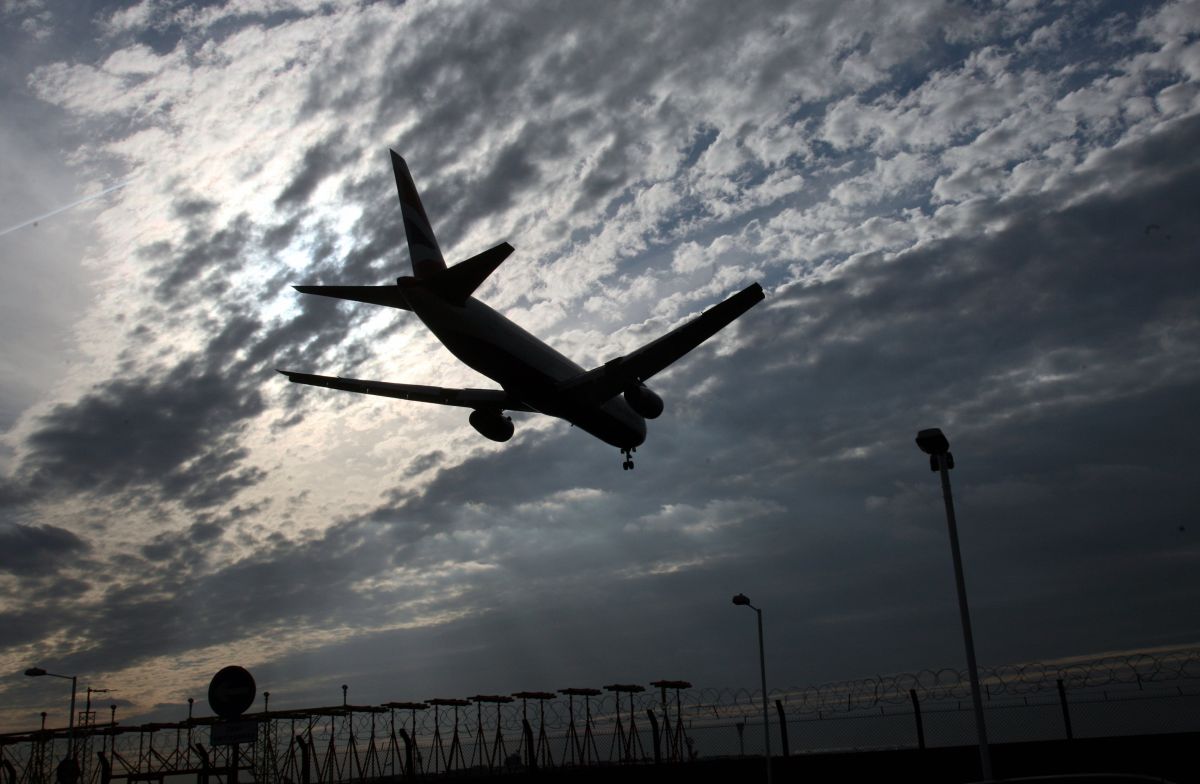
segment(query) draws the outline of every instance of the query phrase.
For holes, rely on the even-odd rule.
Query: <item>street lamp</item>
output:
[[[74,729],[74,722],[76,699],[76,688],[77,676],[69,676],[50,673],[43,668],[33,667],[25,671],[25,676],[36,677],[47,676],[68,679],[72,682],[72,688],[69,721],[69,739],[70,759],[74,759],[75,744]]]
[[[954,467],[953,457],[949,451],[949,441],[939,428],[920,430],[915,439],[919,448],[930,457],[930,469],[940,474],[947,519],[967,662],[978,741],[982,775],[985,780],[992,780],[992,772],[972,633],[949,477],[949,470]]]
[[[767,766],[767,783],[771,784],[772,779],[771,751],[769,721],[768,700],[765,671],[765,659],[763,639],[762,616],[762,610],[754,606],[746,595],[739,593],[732,598],[733,605],[748,606],[757,613],[758,638],[760,659],[760,667],[765,747],[765,755]]]

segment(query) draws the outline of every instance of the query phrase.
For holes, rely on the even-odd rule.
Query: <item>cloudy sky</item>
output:
[[[920,427],[941,426],[951,438],[961,535],[980,661],[993,664],[1199,642],[1200,571],[1196,439],[1200,432],[1200,3],[1042,2],[335,3],[312,0],[104,3],[1,0],[0,26],[0,725],[31,728],[40,709],[66,720],[63,689],[19,675],[35,664],[119,691],[123,718],[179,718],[221,665],[246,665],[279,707],[337,703],[343,682],[360,703],[681,677],[709,687],[755,684],[754,617],[728,600],[743,591],[765,608],[769,678],[780,687],[963,662],[940,489],[912,438]],[[299,296],[291,283],[383,284],[410,270],[387,148],[406,156],[448,259],[463,259],[506,239],[518,249],[476,295],[587,367],[627,352],[757,279],[768,299],[652,383],[668,403],[628,473],[617,450],[557,421],[516,413],[517,437],[494,445],[469,428],[465,411],[289,385],[274,368],[450,386],[487,386],[401,311]],[[28,221],[116,186],[123,187],[28,225]]]

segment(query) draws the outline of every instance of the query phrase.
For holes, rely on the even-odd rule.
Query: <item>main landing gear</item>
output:
[[[622,464],[623,470],[632,470],[634,467],[634,463],[632,457],[632,452],[636,451],[636,447],[632,447],[630,448],[622,448],[621,451],[625,459]]]

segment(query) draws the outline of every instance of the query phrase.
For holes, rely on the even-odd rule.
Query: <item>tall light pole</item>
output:
[[[732,598],[733,605],[748,606],[756,612],[757,616],[758,638],[760,661],[760,669],[765,747],[765,755],[767,767],[767,783],[772,784],[772,768],[767,688],[765,672],[765,658],[763,638],[762,615],[762,610],[752,605],[749,597],[739,593]]]
[[[69,720],[69,752],[70,759],[74,760],[75,745],[74,726],[76,695],[77,676],[69,676],[50,673],[43,669],[36,666],[25,671],[25,676],[36,677],[47,676],[68,679],[72,682],[72,687]]]
[[[949,476],[949,470],[955,466],[946,436],[937,427],[919,431],[915,439],[919,448],[930,456],[930,469],[940,473],[950,539],[960,613],[975,720],[977,731],[982,775],[985,780],[992,780],[992,771],[971,626]]]

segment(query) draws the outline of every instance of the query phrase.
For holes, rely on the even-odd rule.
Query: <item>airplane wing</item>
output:
[[[563,382],[560,391],[599,403],[614,397],[631,385],[644,382],[673,363],[732,322],[764,298],[763,289],[758,283],[754,283],[681,326],[625,356],[619,357],[581,375]]]
[[[348,391],[422,402],[478,409],[482,408],[531,412],[535,410],[502,390],[459,388],[447,388],[420,385],[395,383],[326,376],[282,370],[277,370],[292,382]]]

